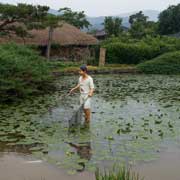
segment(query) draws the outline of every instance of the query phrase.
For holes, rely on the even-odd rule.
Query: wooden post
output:
[[[100,48],[100,52],[99,61],[99,66],[104,66],[105,64],[106,53],[106,49],[104,48]]]

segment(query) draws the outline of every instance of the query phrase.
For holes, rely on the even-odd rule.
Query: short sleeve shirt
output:
[[[81,75],[80,77],[79,80],[80,89],[80,93],[83,94],[88,94],[92,88],[93,89],[94,89],[94,85],[93,80],[91,76],[88,76],[84,81]]]

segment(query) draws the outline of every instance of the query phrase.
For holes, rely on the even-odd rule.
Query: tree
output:
[[[79,12],[73,11],[69,8],[66,7],[64,8],[59,9],[59,13],[62,15],[59,15],[61,21],[67,22],[68,23],[80,29],[86,27],[84,28],[88,28],[90,25],[90,24],[86,18],[86,14],[85,16],[84,11]]]
[[[180,32],[180,4],[179,4],[175,6],[171,6],[165,10],[161,12],[159,16],[159,19],[158,24],[159,22],[158,30],[160,34],[165,35],[172,34]]]
[[[156,23],[152,21],[148,21],[148,17],[144,15],[142,11],[139,12],[135,14],[130,16],[129,18],[129,22],[131,25],[131,27],[129,31],[130,34],[133,38],[140,39],[148,35],[153,36],[155,36],[157,32],[157,23]]]
[[[87,29],[90,24],[86,19],[86,14],[85,16],[84,11],[80,12],[74,12],[69,8],[63,8],[59,10],[60,14],[60,15],[56,16],[51,14],[48,14],[49,7],[45,6],[39,6],[41,5],[36,6],[20,3],[16,6],[17,5],[4,4],[0,3],[0,29],[1,35],[9,35],[15,34],[20,37],[23,38],[25,44],[25,37],[29,36],[30,38],[31,34],[28,33],[28,30],[38,28],[49,28],[49,33],[48,37],[47,50],[46,55],[49,60],[50,56],[50,53],[54,28],[60,27],[65,22],[66,22],[80,28],[86,27]]]
[[[24,38],[24,37],[29,35],[28,32],[29,29],[37,28],[41,27],[41,23],[44,18],[47,14],[49,9],[49,7],[45,6],[39,6],[41,5],[36,6],[20,3],[16,6],[17,5],[4,4],[0,3],[0,32],[6,35],[16,34],[16,35],[21,37]]]
[[[90,24],[86,19],[86,14],[85,16],[84,11],[80,12],[74,12],[69,8],[62,8],[58,10],[60,14],[56,16],[51,14],[47,15],[44,23],[49,29],[48,43],[47,46],[46,56],[49,60],[50,59],[51,43],[52,45],[53,32],[55,28],[60,27],[65,23],[65,22],[73,25],[77,27],[77,28],[81,28],[86,27],[87,29]]]
[[[109,17],[105,17],[104,23],[104,27],[106,32],[108,35],[109,36],[110,36],[114,35],[115,37],[119,36],[119,34],[123,31],[122,26],[122,19],[117,17],[115,18],[114,18],[110,16]]]
[[[140,39],[145,36],[145,32],[144,25],[142,22],[135,21],[131,26],[131,27],[129,31],[132,37],[138,39]]]
[[[134,14],[129,17],[129,22],[131,25],[136,22],[139,22],[143,24],[147,22],[148,18],[148,16],[145,16],[142,11],[137,12],[139,13]]]
[[[46,51],[46,55],[47,59],[50,59],[51,46],[53,37],[53,34],[54,28],[60,27],[61,26],[59,22],[59,17],[51,14],[48,14],[45,19],[44,22],[45,27],[48,27],[49,28],[48,37],[47,47]]]

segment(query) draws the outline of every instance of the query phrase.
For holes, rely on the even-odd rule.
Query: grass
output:
[[[111,169],[113,170],[105,171],[102,174],[98,168],[97,171],[95,173],[96,180],[142,180],[145,178],[140,178],[139,175],[131,171],[131,169],[129,168],[123,167],[125,166],[119,167],[115,167],[115,166]]]
[[[76,63],[74,62],[50,62],[49,65],[53,72],[78,72],[79,68],[82,64],[77,62]],[[130,69],[134,70],[135,69],[135,65],[119,64],[106,64],[106,65],[101,67],[97,66],[88,65],[88,70],[91,71],[103,71],[103,70],[107,71],[110,70],[108,71],[117,70],[132,70]]]

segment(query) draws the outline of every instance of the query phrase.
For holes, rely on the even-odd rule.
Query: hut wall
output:
[[[92,51],[90,47],[84,46],[80,47],[76,46],[64,46],[66,47],[52,48],[51,53],[51,58],[54,59],[58,59],[70,61],[84,61],[92,57]]]

